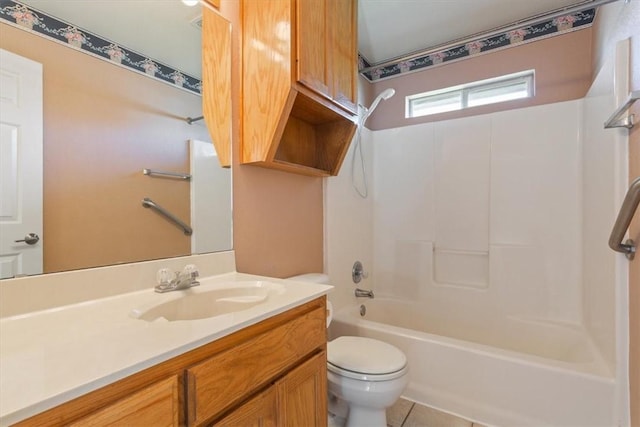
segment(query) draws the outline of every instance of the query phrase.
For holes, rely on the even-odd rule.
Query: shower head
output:
[[[374,100],[369,108],[365,108],[365,113],[363,117],[362,122],[364,125],[364,122],[373,112],[380,102],[382,100],[387,100],[395,94],[395,90],[392,88],[388,88],[379,94]]]

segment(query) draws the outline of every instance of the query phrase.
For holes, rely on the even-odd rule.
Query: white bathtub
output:
[[[365,317],[360,316],[360,304],[337,311],[330,329],[330,338],[345,335],[364,336],[379,339],[397,346],[407,355],[410,371],[410,381],[403,397],[485,424],[507,427],[518,426],[615,426],[615,386],[614,379],[584,332],[578,328],[544,322],[514,318],[500,319],[468,319],[465,323],[457,316],[438,317],[431,315],[421,306],[408,302],[382,298],[362,302],[366,307]]]

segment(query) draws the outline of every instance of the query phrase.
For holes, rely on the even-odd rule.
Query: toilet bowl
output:
[[[346,427],[386,427],[386,409],[395,403],[408,383],[408,369],[406,357],[402,351],[391,345],[375,339],[353,336],[341,336],[327,343],[327,367],[329,407],[346,407],[346,414],[336,414],[346,416]],[[328,275],[312,273],[289,278],[294,280],[325,284],[329,284]],[[329,326],[330,318],[326,324]]]
[[[400,396],[408,381],[408,369],[406,357],[399,349],[389,344],[369,338],[349,336],[341,336],[328,343],[327,355],[328,363],[328,389],[330,394],[344,401],[348,407],[348,411],[346,423],[346,427],[386,427],[386,409],[394,404]]]

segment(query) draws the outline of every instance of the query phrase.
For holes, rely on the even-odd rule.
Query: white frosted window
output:
[[[428,115],[464,109],[466,108],[532,97],[534,92],[534,70],[502,76],[500,77],[437,90],[406,97],[406,118],[418,117]]]
[[[410,117],[415,117],[451,111],[459,110],[463,108],[462,91],[453,91],[434,95],[427,97],[415,99],[411,104],[411,113]]]

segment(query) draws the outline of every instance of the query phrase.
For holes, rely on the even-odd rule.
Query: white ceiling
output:
[[[200,7],[187,7],[179,0],[20,0],[28,5],[107,39],[198,78],[201,76],[201,30],[190,23],[202,14]]]
[[[578,0],[359,0],[359,13],[358,32],[360,53],[373,65],[414,52],[427,49],[471,35],[513,23],[530,17],[581,2]]]

